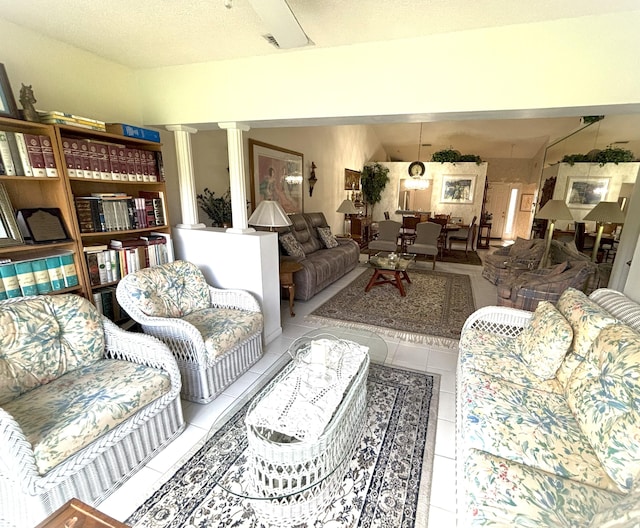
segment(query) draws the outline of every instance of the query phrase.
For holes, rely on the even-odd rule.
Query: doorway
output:
[[[510,198],[512,185],[507,183],[495,183],[489,182],[487,192],[485,206],[485,211],[492,214],[491,238],[503,238],[504,234]]]

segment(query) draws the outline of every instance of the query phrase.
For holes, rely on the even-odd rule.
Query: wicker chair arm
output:
[[[0,408],[0,475],[6,476],[26,491],[32,489],[39,476],[31,443],[27,441],[26,437],[18,423],[11,414]]]
[[[168,347],[158,339],[150,335],[125,331],[103,316],[103,324],[105,339],[105,358],[122,360],[140,364],[163,370],[169,374],[172,388],[171,392],[172,398],[181,391],[181,376],[175,359]]]
[[[504,336],[513,337],[519,334],[527,324],[533,314],[527,311],[505,307],[491,306],[481,308],[469,316],[463,326],[462,335],[466,330],[475,329],[492,332]]]
[[[260,312],[260,305],[253,295],[248,291],[237,289],[222,289],[211,286],[209,286],[212,306],[226,308],[235,308],[255,312]]]

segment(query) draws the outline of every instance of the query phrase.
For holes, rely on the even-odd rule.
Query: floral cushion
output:
[[[554,378],[556,373],[572,343],[573,332],[571,327],[567,321],[549,301],[540,301],[529,323],[515,339],[515,349],[529,369],[537,376],[542,379],[547,380]]]
[[[556,379],[542,380],[531,371],[520,355],[515,349],[515,338],[511,337],[501,336],[492,332],[474,329],[466,329],[461,337],[459,347],[459,361],[463,369],[473,369],[527,387],[532,387],[538,390],[563,394],[563,389]]]
[[[202,336],[208,356],[207,365],[212,365],[220,356],[233,349],[257,333],[261,332],[263,323],[263,317],[261,313],[238,309],[216,308],[209,308],[193,312],[184,317],[183,320],[195,326]]]
[[[285,233],[279,236],[280,242],[286,253],[290,256],[297,258],[305,258],[305,254],[302,246],[292,233]]]
[[[584,528],[599,511],[610,507],[621,499],[619,495],[566,479],[479,451],[472,451],[464,461],[459,461],[463,466],[462,488],[458,494],[458,526],[467,528],[481,526],[506,527]],[[603,524],[592,524],[593,527],[603,528]]]
[[[594,340],[603,328],[616,322],[615,318],[602,308],[592,301],[582,292],[573,288],[567,288],[560,297],[557,303],[557,308],[570,324],[573,330],[573,342],[572,347],[557,372],[557,377],[562,386],[566,387],[573,371],[584,359]]]
[[[638,528],[640,525],[640,490],[630,493],[610,507],[599,511],[594,516],[590,526],[592,528]]]
[[[0,302],[0,397],[0,406],[35,388],[48,383],[71,371],[93,363],[102,358],[104,350],[104,336],[101,316],[90,302],[80,296],[67,294],[54,296],[41,296],[16,302]]]
[[[51,469],[113,428],[140,409],[171,390],[169,375],[157,369],[125,361],[111,360],[101,360],[68,373],[46,385],[34,389],[3,406],[6,411],[16,418],[33,448],[38,472],[44,474]]]
[[[323,243],[326,248],[333,248],[338,246],[339,244],[335,236],[331,232],[331,227],[317,227],[317,232]]]
[[[477,449],[565,478],[615,492],[618,488],[605,471],[590,444],[573,415],[563,395],[540,391],[518,385],[480,372],[466,370],[460,383],[457,397],[459,401],[459,434],[463,439],[460,450],[466,452],[471,449]]]
[[[195,264],[178,260],[167,264],[142,269],[133,274],[128,275],[123,283],[131,300],[137,303],[139,309],[148,316],[178,318],[197,310],[203,309],[210,306],[210,292],[203,274]]]
[[[640,336],[624,324],[608,326],[601,331],[587,357],[574,371],[567,388],[567,401],[585,435],[586,435],[605,469],[622,491],[629,491],[639,483],[640,475],[640,402]]]

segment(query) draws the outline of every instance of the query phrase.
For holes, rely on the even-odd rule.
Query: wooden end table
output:
[[[295,283],[292,275],[297,271],[303,269],[303,266],[298,262],[294,260],[283,260],[280,261],[279,272],[280,288],[286,288],[288,291],[290,314],[292,318],[296,316],[293,310],[295,291]]]
[[[87,505],[74,497],[53,513],[41,523],[35,528],[129,528],[128,526]]]

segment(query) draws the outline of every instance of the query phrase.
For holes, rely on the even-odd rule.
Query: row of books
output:
[[[118,231],[140,229],[166,225],[164,195],[163,191],[139,191],[137,198],[122,192],[110,193],[93,193],[89,196],[79,196],[74,199],[80,231],[84,233]]]
[[[91,130],[102,131],[106,131],[106,122],[101,121],[90,118],[75,115],[58,111],[50,111],[46,112],[42,111],[38,111],[41,123],[54,124],[58,124],[77,127]]]
[[[127,239],[112,239],[109,244],[97,244],[83,247],[87,263],[91,285],[96,286],[108,284],[118,281],[127,274],[144,268],[162,264],[173,261],[173,252],[170,235],[162,233],[154,233],[137,238]]]
[[[0,264],[0,300],[16,297],[45,294],[79,285],[79,281],[73,255],[70,251],[57,255],[51,255],[46,257],[19,261]]]
[[[50,136],[0,130],[0,175],[36,177],[57,177],[58,173]]]
[[[68,176],[75,178],[94,179],[120,181],[148,182],[164,181],[164,170],[162,153],[158,151],[150,151],[134,148],[130,148],[120,144],[83,139],[62,137],[63,150]]]
[[[117,323],[129,318],[128,314],[122,309],[117,301],[116,294],[116,286],[110,286],[97,290],[93,292],[93,302],[99,312],[104,315],[112,321]]]

